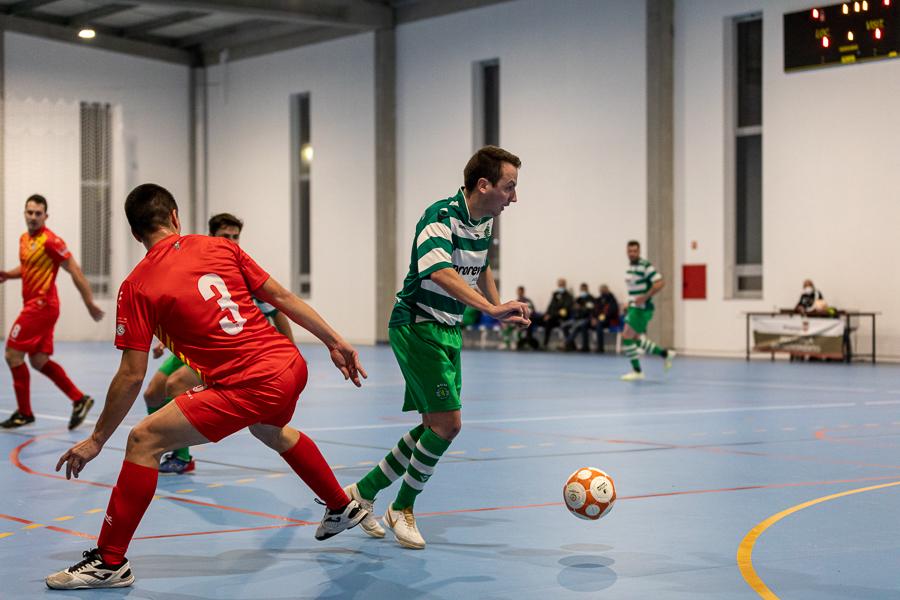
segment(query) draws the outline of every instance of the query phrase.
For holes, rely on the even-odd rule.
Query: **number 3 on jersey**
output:
[[[233,301],[230,293],[223,279],[217,274],[210,273],[203,276],[198,280],[198,289],[203,299],[207,301],[213,298],[217,291],[220,297],[217,302],[221,310],[226,310],[230,312],[232,319],[224,316],[219,322],[221,328],[229,335],[238,335],[242,330],[246,321],[239,312],[237,304]]]

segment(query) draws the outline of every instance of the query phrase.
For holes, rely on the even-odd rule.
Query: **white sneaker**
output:
[[[367,500],[362,497],[355,482],[344,488],[345,493],[353,500],[354,500],[365,510],[370,514],[363,518],[360,524],[365,533],[374,538],[383,538],[385,535],[385,530],[374,516],[374,500]]]
[[[315,533],[315,538],[321,541],[329,538],[347,529],[355,527],[368,513],[356,501],[351,499],[349,503],[341,509],[334,510],[326,508],[323,518]]]
[[[632,371],[620,377],[621,381],[637,381],[644,380],[645,376],[643,372]]]
[[[670,368],[671,369],[673,361],[676,356],[676,352],[672,349],[668,349],[667,354],[664,360],[664,367],[667,372]]]
[[[44,580],[48,588],[62,590],[112,588],[131,586],[135,579],[127,559],[120,565],[107,565],[103,560],[97,548],[83,552],[84,559],[67,569],[51,574]]]
[[[411,507],[398,511],[394,510],[390,504],[384,516],[384,524],[394,532],[395,538],[400,545],[406,548],[415,549],[424,549],[426,544],[424,539],[421,535],[417,528],[415,518]]]

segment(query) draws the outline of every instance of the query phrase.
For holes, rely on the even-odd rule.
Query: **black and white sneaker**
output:
[[[8,419],[0,423],[0,428],[8,429],[20,427],[34,422],[36,418],[32,415],[24,415],[17,410],[15,410]]]
[[[64,570],[49,575],[45,580],[47,586],[52,589],[63,590],[113,588],[131,586],[135,579],[127,559],[120,565],[111,565],[104,563],[98,548],[83,552],[83,560]]]
[[[93,398],[87,395],[85,395],[73,404],[73,408],[68,427],[69,431],[76,428],[83,422],[94,402]]]
[[[315,533],[315,538],[321,541],[329,538],[347,529],[351,529],[361,522],[370,513],[364,509],[355,500],[351,500],[347,505],[339,509],[334,510],[326,508],[325,514]]]

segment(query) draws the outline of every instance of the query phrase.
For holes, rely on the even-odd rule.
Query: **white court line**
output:
[[[900,404],[900,400],[885,400],[883,401],[868,401],[863,403],[866,405],[872,406],[885,405],[895,405]]]
[[[778,384],[758,383],[750,381],[738,380],[689,379],[668,378],[672,384],[693,385],[702,385],[756,389],[787,390],[794,390],[851,393],[875,393],[881,391],[875,388],[861,388],[812,386],[801,384]],[[586,379],[600,381],[619,381],[619,376],[594,375],[582,373],[565,373],[566,378]],[[560,372],[546,372],[531,370],[516,376],[520,379],[525,376],[532,377],[560,377]],[[900,390],[885,392],[900,395]]]
[[[487,424],[556,421],[615,418],[642,416],[664,416],[733,413],[778,411],[816,409],[843,408],[858,406],[854,401],[843,403],[831,403],[742,407],[674,410],[650,411],[640,411],[613,413],[599,413],[564,415],[551,415],[539,417],[524,417],[493,419],[464,419],[463,424]],[[419,423],[411,421],[370,425],[358,425],[323,427],[304,427],[303,432],[317,432],[384,429],[397,428],[409,428]]]

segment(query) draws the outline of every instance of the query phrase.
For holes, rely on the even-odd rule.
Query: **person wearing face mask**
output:
[[[595,306],[595,300],[589,291],[589,287],[587,283],[582,283],[579,288],[579,294],[574,300],[573,308],[571,318],[567,320],[563,323],[562,328],[566,336],[565,347],[565,351],[576,351],[575,339],[578,333],[582,333],[582,337],[581,352],[590,352],[589,334],[588,325]]]
[[[817,290],[812,280],[806,279],[803,283],[803,290],[799,300],[795,308],[795,312],[801,313],[814,312],[817,310],[817,305],[824,305],[824,298],[821,291]]]
[[[547,350],[550,336],[553,329],[561,326],[562,322],[570,318],[574,302],[574,298],[567,288],[565,278],[559,278],[557,282],[557,289],[554,291],[549,304],[542,318],[541,324],[544,329],[543,349]]]

